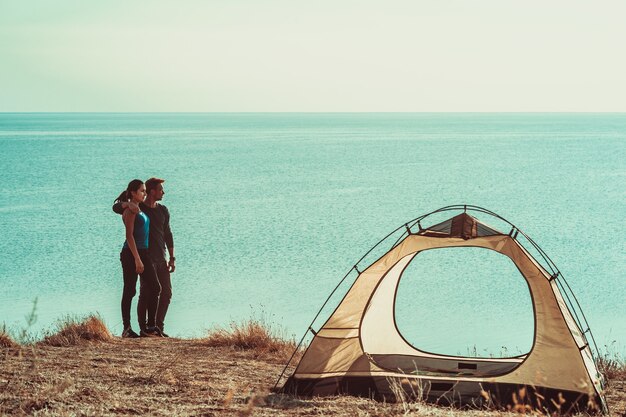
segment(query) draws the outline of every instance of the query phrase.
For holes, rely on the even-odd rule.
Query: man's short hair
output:
[[[145,182],[146,192],[148,193],[152,190],[156,189],[157,185],[161,184],[166,181],[165,180],[153,177],[151,177]]]

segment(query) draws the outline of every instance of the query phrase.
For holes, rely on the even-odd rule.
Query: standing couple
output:
[[[164,332],[164,322],[172,294],[170,275],[175,269],[174,245],[169,223],[170,216],[167,208],[159,203],[165,193],[162,185],[164,180],[150,177],[145,183],[138,179],[131,181],[126,190],[119,195],[113,206],[113,211],[122,215],[126,238],[120,256],[123,273],[124,286],[121,305],[124,330],[121,337],[131,338],[156,336],[161,337],[169,337]],[[130,319],[131,301],[135,294],[138,274],[140,278],[140,290],[137,309],[140,334],[133,331]],[[169,262],[165,258],[166,246],[169,253]]]

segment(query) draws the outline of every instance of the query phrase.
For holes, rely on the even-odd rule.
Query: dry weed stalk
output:
[[[246,407],[242,410],[239,411],[238,416],[245,417],[253,414],[255,407],[266,405],[266,401],[264,396],[262,396],[252,393],[248,398],[246,403]]]
[[[546,398],[532,387],[530,393],[526,387],[522,387],[512,394],[512,403],[505,408],[509,411],[520,414],[528,414],[540,416],[566,416],[574,414],[577,415],[582,412],[585,416],[600,411],[598,406],[593,398],[590,394],[586,412],[577,409],[578,401],[581,397],[569,402],[564,397],[563,393],[559,392],[556,399],[550,398],[549,405],[546,401]]]
[[[224,408],[229,408],[232,402],[234,395],[234,390],[231,388],[229,388],[229,389],[224,397],[222,401],[222,404]]]
[[[164,382],[170,385],[181,385],[179,378],[172,373],[172,367],[180,362],[185,356],[185,351],[180,351],[170,360],[166,362],[162,362],[161,365],[156,367],[153,372],[146,377],[146,381],[150,381],[151,383],[155,383]]]
[[[621,355],[615,341],[610,344],[604,346],[604,350],[600,355],[597,361],[599,369],[610,384],[610,380],[622,379],[626,378],[626,358]]]
[[[484,403],[480,405],[477,404],[477,409],[481,406],[485,408],[490,409],[495,408],[495,405],[494,400],[490,391],[486,391],[480,383],[481,389],[480,394],[483,399],[484,399]]]
[[[3,381],[3,388],[0,392],[7,391],[19,391],[25,394],[18,402],[16,406],[20,414],[29,413],[41,406],[45,405],[42,397],[32,390],[31,383],[39,378],[37,371],[38,355],[34,345],[24,346],[32,341],[30,330],[37,320],[36,309],[37,311],[37,298],[35,298],[31,311],[25,316],[26,326],[21,329],[17,335],[17,342],[12,339],[5,327],[4,324],[0,330],[0,346],[7,348],[4,360],[7,360],[10,350],[12,355],[16,353],[17,362],[21,365],[19,370],[15,370],[9,374],[7,379]],[[4,415],[5,409],[11,410],[11,408],[5,407],[3,400],[0,404],[0,414]],[[24,354],[30,351],[30,355]]]
[[[417,405],[425,401],[424,390],[423,384],[420,380],[416,380],[408,378],[387,378],[391,392],[392,392],[395,398],[395,402],[401,406],[405,415],[413,411],[418,411]]]
[[[533,413],[537,411],[528,401],[526,387],[521,387],[523,388],[519,388],[517,392],[513,392],[512,397],[512,404],[507,407],[509,410],[519,414],[528,414]]]

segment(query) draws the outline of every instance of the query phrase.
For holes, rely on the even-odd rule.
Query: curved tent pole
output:
[[[588,341],[585,335],[586,333],[590,334],[596,357],[600,356],[596,342],[586,317],[577,298],[563,275],[556,265],[540,246],[531,238],[518,228],[516,228],[538,252],[546,262],[557,282],[557,284],[561,284],[561,288],[566,298],[568,306],[571,310],[584,339],[588,344]],[[579,319],[578,312],[583,320]],[[574,300],[575,304],[570,300]]]
[[[471,205],[453,205],[446,206],[421,216],[412,220],[407,223],[412,223],[411,228],[430,215],[442,212],[456,210],[462,210],[466,212],[469,210],[487,214],[499,219],[510,225],[518,233],[522,234],[530,244],[544,260],[546,266],[549,268],[552,275],[557,277],[557,283],[563,282],[565,286],[561,285],[568,304],[574,315],[577,324],[584,338],[586,339],[585,333],[590,333],[595,352],[599,357],[599,351],[592,332],[590,331],[590,327],[578,300],[560,271],[553,261],[537,243],[520,229],[508,220],[492,211],[479,206]],[[583,320],[579,319],[579,312]],[[575,300],[572,303],[571,299]]]
[[[358,265],[364,258],[383,242],[399,230],[406,225],[403,224],[384,237],[362,256],[348,272],[344,276],[339,282],[324,302],[313,319],[300,340],[293,353],[280,374],[274,386],[274,390],[282,378],[287,368],[300,348],[309,331],[315,333],[312,327],[324,308],[337,290],[354,269],[357,273],[357,279],[360,274]]]
[[[565,286],[561,285],[569,308],[571,309],[582,336],[588,343],[585,333],[589,333],[592,341],[596,356],[600,357],[598,347],[585,315],[576,296],[560,271],[554,262],[536,242],[520,229],[508,220],[492,211],[476,205],[449,205],[441,208],[416,218],[408,222],[413,227],[425,218],[433,214],[447,211],[460,210],[467,212],[468,210],[479,212],[490,215],[503,221],[508,224],[526,239],[543,259],[553,276],[556,276],[557,283],[563,282]],[[578,317],[579,312],[583,320]],[[575,304],[570,300],[574,300]]]
[[[360,274],[358,268],[358,264],[382,243],[403,227],[407,229],[394,243],[391,247],[393,249],[405,236],[412,234],[411,228],[418,225],[420,231],[423,230],[420,222],[431,215],[443,212],[462,210],[465,214],[469,211],[478,212],[489,215],[503,221],[512,227],[511,234],[515,229],[517,237],[517,233],[521,234],[543,259],[555,279],[565,295],[567,304],[572,311],[577,325],[585,341],[589,344],[585,334],[589,332],[593,344],[592,357],[595,349],[595,355],[599,358],[599,351],[594,337],[587,320],[574,293],[558,268],[552,260],[539,245],[515,225],[503,217],[492,211],[479,206],[466,204],[460,205],[461,204],[445,206],[433,211],[415,218],[403,224],[395,229],[379,241],[361,257],[339,282],[324,302],[311,322],[279,376],[274,386],[274,390],[284,375],[287,368],[300,348],[309,331],[316,334],[312,327],[322,311],[334,294],[353,270],[357,272],[357,279]],[[583,330],[582,322],[578,316],[577,310],[582,315],[586,329]],[[572,303],[569,295],[570,293],[576,304]],[[593,362],[597,362],[596,357]]]
[[[312,328],[313,325],[324,308],[335,292],[349,275],[353,270],[356,270],[356,264],[348,272],[340,281],[327,298],[324,302],[306,330],[303,335],[291,356],[283,369],[276,382],[273,389],[275,389],[283,376],[287,368],[300,348],[309,331],[314,332]]]

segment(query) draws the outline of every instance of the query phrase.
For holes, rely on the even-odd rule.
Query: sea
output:
[[[319,329],[354,280],[355,274],[347,275],[314,322],[310,323],[335,287],[369,249],[390,232],[422,214],[453,204],[481,206],[507,219],[534,240],[557,266],[576,296],[601,352],[626,352],[626,114],[545,113],[0,113],[0,325],[16,336],[42,337],[69,317],[78,319],[92,313],[99,314],[114,335],[122,332],[120,306],[122,275],[119,254],[125,237],[121,217],[110,210],[114,200],[132,179],[165,178],[163,203],[170,211],[177,266],[172,276],[173,296],[164,330],[176,337],[202,337],[213,328],[259,319],[281,336],[299,340],[309,327]],[[533,345],[534,320],[528,287],[512,262],[497,253],[475,248],[427,251],[414,258],[400,283],[395,304],[396,326],[411,344],[429,352],[483,356],[504,356],[528,352]],[[491,216],[477,212],[476,216],[490,225]]]

